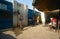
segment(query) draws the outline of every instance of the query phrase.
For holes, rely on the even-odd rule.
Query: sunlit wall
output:
[[[45,24],[45,13],[40,11],[41,15],[41,18],[42,24]]]

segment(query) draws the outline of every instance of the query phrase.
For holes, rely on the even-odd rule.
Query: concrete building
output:
[[[19,25],[26,26],[28,25],[28,6],[27,5],[23,5],[23,4],[16,2],[18,1],[13,1],[13,12],[14,10],[13,19],[13,25],[15,26]]]

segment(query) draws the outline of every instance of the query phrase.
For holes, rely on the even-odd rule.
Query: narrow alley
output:
[[[60,39],[60,0],[0,0],[0,39]]]

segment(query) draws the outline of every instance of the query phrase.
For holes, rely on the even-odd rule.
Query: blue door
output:
[[[13,26],[13,15],[11,13],[4,11],[5,12],[1,11],[0,12],[0,31],[2,29],[6,29],[14,27]]]

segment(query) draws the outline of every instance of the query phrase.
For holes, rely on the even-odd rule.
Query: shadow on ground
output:
[[[16,28],[14,29],[13,30],[13,31],[15,34],[17,36],[21,34],[22,34],[22,32],[20,28]]]
[[[16,38],[10,35],[2,33],[1,31],[0,34],[0,39],[16,39]]]
[[[15,28],[13,29],[12,27],[11,29],[1,30],[0,31],[0,37],[2,35],[4,38],[3,34],[4,35],[8,37],[10,36],[5,34],[3,32],[9,31],[12,32],[17,36],[20,34],[22,34],[22,30],[21,32],[20,28]]]

